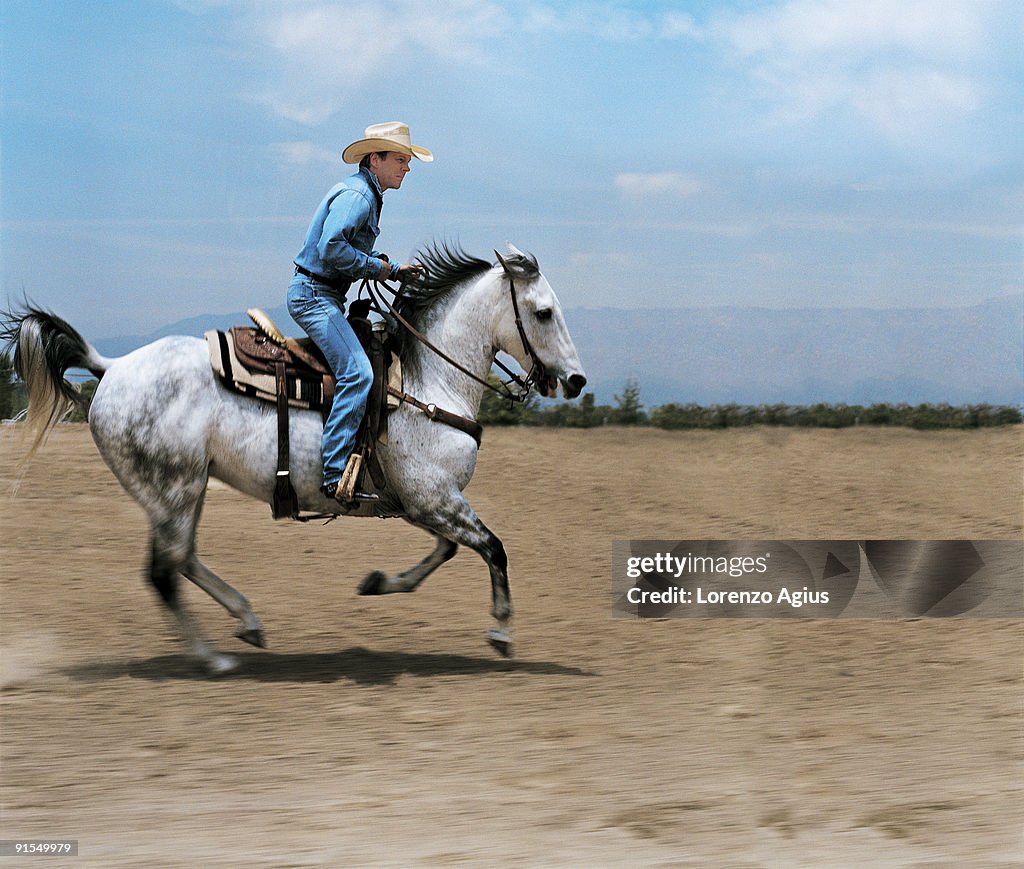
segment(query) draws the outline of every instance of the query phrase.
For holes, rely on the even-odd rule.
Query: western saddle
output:
[[[273,519],[316,519],[322,514],[306,517],[299,514],[298,500],[290,479],[289,436],[289,408],[317,410],[325,422],[330,412],[335,392],[335,379],[323,355],[311,339],[288,339],[262,310],[254,308],[247,311],[256,327],[235,326],[227,331],[213,330],[206,333],[213,370],[225,387],[234,392],[276,404],[278,436],[277,474],[271,506]],[[388,483],[377,456],[377,444],[387,444],[389,414],[404,402],[412,404],[434,421],[445,423],[472,435],[479,445],[483,429],[477,422],[416,399],[404,391],[398,343],[383,321],[370,322],[370,299],[359,299],[349,304],[348,320],[368,356],[373,372],[373,382],[354,451],[362,460],[357,488],[378,495],[384,492]],[[375,515],[374,501],[364,501],[346,510],[346,515]]]
[[[256,327],[236,326],[227,331],[213,330],[206,333],[213,370],[230,391],[277,404],[278,452],[276,479],[271,508],[274,519],[299,518],[298,500],[290,479],[289,436],[289,408],[318,410],[323,420],[329,415],[335,391],[335,379],[323,355],[312,340],[287,338],[263,311],[255,308],[247,311]],[[376,456],[376,443],[387,443],[387,414],[400,405],[401,387],[400,363],[382,323],[371,324],[367,299],[351,303],[348,319],[371,361],[373,373],[373,384],[357,439],[356,452],[362,455],[364,468],[378,493],[386,487],[386,480]],[[359,515],[372,515],[372,502],[366,502],[350,512]]]

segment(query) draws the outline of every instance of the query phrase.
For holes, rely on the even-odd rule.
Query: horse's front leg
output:
[[[488,566],[491,581],[492,599],[491,614],[498,623],[487,632],[487,640],[494,649],[504,656],[510,656],[512,648],[511,623],[512,611],[507,572],[508,565],[506,552],[500,539],[484,525],[460,493],[456,502],[428,517],[419,517],[419,523],[429,526],[438,534],[457,544],[466,546],[478,553]]]
[[[436,540],[436,546],[427,557],[412,567],[394,577],[380,570],[373,571],[361,582],[357,589],[358,595],[379,595],[403,592],[412,592],[433,572],[442,564],[451,559],[457,551],[458,545],[429,528],[425,528]]]

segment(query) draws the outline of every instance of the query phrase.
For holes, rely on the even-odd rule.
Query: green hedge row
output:
[[[984,404],[953,406],[946,404],[874,404],[870,406],[838,404],[791,405],[783,404],[760,405],[669,403],[644,411],[639,399],[639,387],[630,381],[612,405],[596,405],[593,394],[587,393],[577,402],[549,405],[532,398],[524,404],[512,405],[487,392],[481,407],[480,420],[486,425],[518,425],[586,428],[607,425],[643,425],[670,430],[693,429],[719,429],[757,425],[838,428],[866,425],[902,426],[917,429],[963,429],[1020,424],[1024,419],[1018,407]]]
[[[670,430],[693,429],[720,429],[755,425],[838,428],[866,425],[902,426],[917,429],[965,429],[1018,424],[1024,421],[1020,410],[1013,407],[982,404],[966,406],[935,405],[879,404],[867,406],[818,404],[810,406],[772,405],[750,406],[731,404],[724,405],[666,404],[627,419],[615,406],[596,406],[589,409],[564,403],[550,408],[514,407],[495,414],[481,414],[481,421],[487,425],[517,425],[585,428],[607,425],[640,425]]]
[[[755,425],[793,426],[839,428],[861,425],[903,426],[918,429],[963,429],[1016,424],[1023,421],[1019,408],[983,404],[964,406],[921,404],[875,404],[871,406],[818,404],[807,406],[793,406],[782,404],[757,406],[719,405],[704,407],[693,404],[667,404],[653,409],[648,424],[665,429],[708,429]]]

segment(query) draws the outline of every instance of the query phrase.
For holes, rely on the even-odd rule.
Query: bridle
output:
[[[511,268],[498,252],[494,251],[499,263],[501,264],[509,282],[510,292],[516,327],[525,351],[531,361],[531,369],[524,380],[513,374],[496,357],[493,361],[525,389],[524,397],[518,400],[525,400],[530,388],[538,382],[547,378],[546,368],[528,340],[523,323],[519,307],[517,295]]]
[[[530,343],[525,331],[520,311],[517,293],[511,267],[495,250],[498,261],[502,266],[509,283],[511,301],[517,330],[525,351],[531,361],[531,370],[525,377],[513,371],[495,356],[491,360],[510,378],[498,386],[470,371],[431,342],[398,311],[396,305],[404,291],[404,283],[395,289],[387,281],[364,279],[360,287],[360,294],[365,292],[379,314],[389,313],[406,331],[433,353],[476,382],[511,402],[525,402],[534,386],[548,376],[544,365]],[[393,295],[394,302],[389,301],[380,290],[385,289]],[[512,384],[519,390],[513,391]]]

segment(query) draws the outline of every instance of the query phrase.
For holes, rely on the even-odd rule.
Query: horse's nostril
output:
[[[578,396],[587,382],[587,380],[585,376],[578,374],[574,374],[569,377],[567,381],[569,397],[574,397]]]

